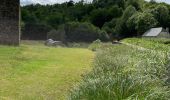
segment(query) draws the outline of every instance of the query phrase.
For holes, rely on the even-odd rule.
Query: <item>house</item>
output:
[[[20,33],[19,35],[20,31],[19,18],[19,9],[20,5],[19,0],[1,0],[0,7],[0,44],[16,45],[19,45],[20,37]]]
[[[159,27],[157,28],[152,28],[145,32],[142,36],[143,37],[150,37],[163,38],[170,38],[170,35],[168,27],[167,29],[161,28],[163,27]]]

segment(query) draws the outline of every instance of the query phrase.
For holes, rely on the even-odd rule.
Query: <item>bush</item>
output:
[[[24,29],[22,29],[21,39],[26,40],[46,40],[47,38],[47,31],[48,33],[51,29],[52,28],[44,24],[39,24],[25,23]]]
[[[89,23],[83,23],[75,22],[72,22],[65,24],[65,30],[67,38],[68,41],[75,42],[91,42],[97,39],[100,39],[104,41],[107,41],[109,37],[108,36],[106,32],[105,31],[101,31],[100,29]]]
[[[47,39],[52,39],[56,41],[63,41],[64,43],[65,39],[66,35],[65,37],[65,31],[61,29],[57,30],[54,29],[50,31],[47,33]]]
[[[90,50],[95,51],[98,49],[100,49],[102,44],[101,40],[98,39],[94,41],[93,42],[89,47]]]

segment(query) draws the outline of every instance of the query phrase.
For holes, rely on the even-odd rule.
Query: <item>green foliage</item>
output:
[[[47,19],[45,20],[47,20],[47,24],[51,26],[55,29],[57,29],[59,25],[60,25],[64,22],[64,18],[62,14],[58,13],[56,17],[56,15],[49,15]]]
[[[151,100],[165,100],[169,98],[169,89],[165,84],[166,65],[168,60],[166,54],[162,54],[155,51],[153,51],[141,50],[130,47],[123,45],[118,45],[116,46],[110,45],[110,47],[100,49],[97,53],[94,64],[93,63],[93,68],[92,72],[91,72],[85,76],[83,81],[76,87],[73,89],[70,95],[69,99],[72,100],[135,100],[133,99],[142,100],[146,99]]]
[[[141,8],[141,4],[142,6],[141,0],[127,0],[125,5],[126,5],[127,8],[129,5],[133,6],[138,10],[142,9]]]
[[[116,25],[116,23],[118,19],[113,19],[109,22],[107,22],[103,25],[102,29],[106,31],[108,33],[112,33],[114,29],[114,28]]]
[[[154,38],[144,38],[140,39],[136,38],[126,38],[128,39],[124,39],[123,42],[124,42],[140,46],[153,50],[156,50],[165,52],[169,52],[170,50],[170,43],[169,45],[170,39],[166,39],[162,38],[163,39],[159,38],[160,39]]]
[[[129,18],[135,13],[136,13],[136,9],[132,6],[128,6],[125,10],[122,17],[117,21],[115,29],[118,34],[119,32],[119,37],[124,37],[131,36],[131,34],[128,30],[126,23]]]
[[[153,16],[152,14],[148,13],[139,13],[138,18],[136,21],[136,26],[137,24],[136,29],[137,29],[139,34],[143,34],[145,32],[149,29],[156,26],[158,22],[157,21]]]
[[[21,17],[24,22],[27,23],[37,23],[37,21],[38,21],[36,16],[34,16],[36,15],[32,13],[30,14],[31,13],[27,10],[23,9],[21,10],[22,16]]]
[[[121,16],[123,12],[123,9],[118,7],[117,5],[113,5],[115,6],[111,6],[108,10],[108,16],[109,14],[112,18],[116,18]],[[105,13],[106,15],[106,12]]]
[[[157,6],[153,9],[151,9],[151,13],[154,15],[155,19],[158,19],[156,20],[160,23],[158,24],[161,25],[165,27],[167,26],[169,19],[168,21],[169,16],[169,12],[168,8],[164,5],[159,5]]]
[[[63,29],[56,30],[54,29],[52,30],[50,30],[47,34],[47,39],[52,39],[56,41],[60,41],[65,42],[65,37],[66,39],[65,32]]]
[[[91,42],[97,39],[100,39],[104,41],[107,41],[109,37],[108,36],[106,32],[102,31],[101,30],[90,23],[83,23],[73,22],[69,22],[71,23],[67,23],[65,26],[66,37],[68,41],[81,42]]]
[[[84,42],[77,42],[79,43],[75,42],[68,42],[67,45],[67,47],[72,48],[86,48],[87,49],[89,47],[90,43]]]
[[[137,30],[139,36],[140,35],[141,35],[149,29],[153,27],[157,26],[158,22],[157,21],[151,13],[147,13],[143,12],[145,13],[137,13],[130,17],[126,24],[127,24],[128,28],[132,30]]]
[[[93,25],[100,27],[98,28],[102,28],[104,24],[111,21],[112,19],[117,18],[121,16],[123,11],[121,7],[120,9],[118,6],[113,6],[108,9],[109,8],[102,8],[101,10],[101,8],[93,10],[91,13],[90,18],[91,23],[95,24]]]
[[[28,40],[46,40],[47,38],[47,31],[48,33],[51,29],[52,28],[46,25],[47,24],[35,23],[26,23],[24,26],[24,30],[22,30],[22,35],[21,39]]]
[[[122,38],[136,36],[143,34],[146,30],[152,27],[170,27],[170,5],[163,3],[158,3],[153,0],[151,2],[147,2],[144,0],[95,0],[91,3],[87,3],[83,0],[82,1],[75,3],[73,1],[65,2],[61,4],[47,5],[29,5],[22,7],[21,12],[22,21],[26,24],[29,23],[45,24],[57,30],[60,25],[65,24],[71,22],[88,22],[105,31],[109,34],[110,38]],[[25,31],[24,27],[22,27],[23,29],[21,30]]]
[[[125,0],[93,0],[93,4],[96,6],[98,7],[96,8],[100,8],[101,6],[101,8],[110,6],[114,5],[118,5],[118,6],[123,8],[125,3]]]
[[[110,21],[112,17],[110,16],[107,9],[103,8],[104,9],[98,8],[100,9],[96,9],[91,12],[90,20],[93,25],[94,23],[94,25],[99,27],[100,29],[102,27],[105,22]]]
[[[88,48],[93,51],[96,51],[101,48],[101,44],[102,44],[101,40],[97,39],[98,40],[93,41],[92,45],[91,43],[90,46]]]

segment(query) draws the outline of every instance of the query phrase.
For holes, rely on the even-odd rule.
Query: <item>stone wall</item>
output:
[[[20,33],[19,20],[19,0],[1,0],[0,7],[0,44],[15,45],[19,45],[20,38],[20,34],[18,33]]]

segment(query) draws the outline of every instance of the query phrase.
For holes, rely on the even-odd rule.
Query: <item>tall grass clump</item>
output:
[[[167,67],[166,65],[168,61],[167,60],[167,55],[161,54],[151,51],[134,49],[134,48],[123,45],[114,45],[116,46],[109,45],[111,46],[97,51],[95,59],[93,66],[93,70],[85,76],[84,75],[83,81],[74,88],[73,89],[70,94],[69,99],[70,100],[168,100],[168,98],[170,98],[168,85],[166,84],[167,78]]]
[[[101,40],[97,39],[98,40],[93,41],[91,45],[90,44],[88,48],[93,51],[97,51],[96,50],[101,48],[101,44],[102,44]]]
[[[88,49],[94,51],[100,50],[101,49],[110,47],[112,43],[110,42],[103,42],[99,39],[98,39],[94,41],[89,45]]]

